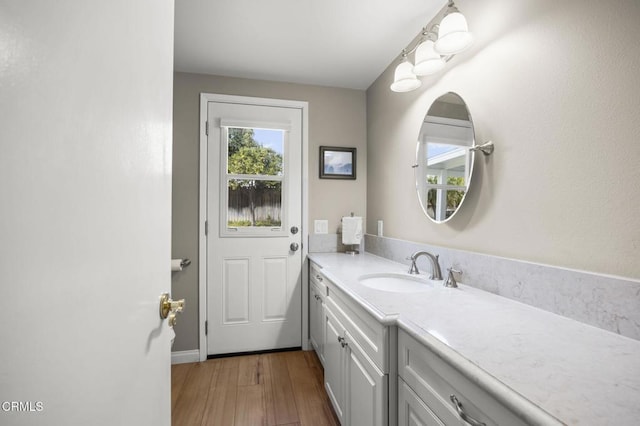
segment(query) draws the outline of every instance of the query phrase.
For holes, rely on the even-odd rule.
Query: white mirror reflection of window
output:
[[[450,219],[456,213],[463,202],[469,187],[473,166],[474,152],[468,149],[474,145],[474,131],[470,115],[463,100],[454,93],[448,93],[435,100],[427,113],[420,129],[417,148],[416,187],[420,203],[426,215],[438,224]]]

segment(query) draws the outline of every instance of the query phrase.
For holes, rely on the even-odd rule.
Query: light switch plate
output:
[[[327,234],[328,232],[328,220],[314,220],[314,233],[317,234]]]

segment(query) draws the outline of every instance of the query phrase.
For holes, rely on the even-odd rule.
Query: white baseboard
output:
[[[185,351],[175,351],[171,353],[171,364],[178,364],[196,362],[200,362],[200,355],[199,350],[189,350]]]

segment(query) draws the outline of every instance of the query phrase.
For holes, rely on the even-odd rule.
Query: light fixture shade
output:
[[[459,11],[455,11],[446,15],[441,22],[439,26],[438,39],[435,43],[435,51],[443,55],[450,55],[459,53],[467,49],[473,42],[473,35],[468,31],[467,22],[464,16]]]
[[[395,92],[406,92],[414,90],[420,87],[422,83],[413,72],[413,64],[406,60],[405,60],[396,67],[394,75],[394,82],[391,84],[390,89]]]
[[[418,46],[415,55],[415,65],[412,72],[419,76],[429,75],[435,73],[440,70],[445,66],[445,62],[441,56],[434,50],[434,42],[431,40],[426,40]]]

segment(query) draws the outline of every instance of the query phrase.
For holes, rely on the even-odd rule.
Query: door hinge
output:
[[[205,321],[205,335],[208,335],[208,321]]]
[[[208,137],[209,134],[209,124],[207,120],[205,123],[205,132]]]
[[[208,221],[205,221],[204,232],[205,232],[205,236],[208,235]]]

